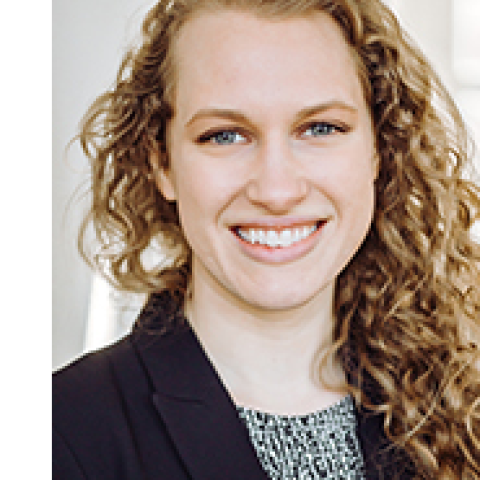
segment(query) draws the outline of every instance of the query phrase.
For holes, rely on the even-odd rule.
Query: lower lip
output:
[[[306,238],[291,245],[286,247],[271,247],[264,245],[256,244],[252,244],[244,240],[234,232],[232,233],[239,244],[242,251],[247,255],[255,260],[267,263],[286,263],[294,261],[302,257],[310,252],[316,244],[320,235],[324,228],[327,222],[325,221],[320,223],[320,224],[314,232]]]

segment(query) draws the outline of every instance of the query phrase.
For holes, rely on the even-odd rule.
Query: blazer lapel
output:
[[[415,476],[415,469],[403,450],[393,445],[387,438],[383,430],[383,415],[379,414],[360,408],[357,412],[357,416],[358,434],[363,453],[365,464],[366,478],[369,480],[412,480]]]
[[[269,480],[261,466],[249,439],[247,429],[239,418],[235,406],[196,337],[175,305],[164,295],[152,297],[142,313],[132,336],[133,343],[143,363],[153,385],[152,399],[185,466],[194,480]],[[385,437],[382,426],[383,417],[361,409],[357,413],[358,433],[365,460],[366,476],[368,480],[398,479],[405,480],[414,478],[414,469],[401,450],[394,447]],[[176,317],[177,332],[171,333],[148,332],[148,327],[142,328],[142,323],[164,329],[163,319]]]
[[[181,331],[164,335],[137,332],[134,343],[154,386],[153,402],[162,418],[179,454],[194,480],[246,480],[268,480],[267,474],[263,471],[248,437],[248,431],[239,418],[235,407],[193,332],[188,326]]]

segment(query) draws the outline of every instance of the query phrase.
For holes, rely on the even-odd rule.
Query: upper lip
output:
[[[282,229],[300,227],[315,224],[321,222],[326,221],[326,217],[299,217],[279,218],[272,217],[274,218],[269,218],[247,219],[234,224],[231,228],[247,228],[270,229]]]

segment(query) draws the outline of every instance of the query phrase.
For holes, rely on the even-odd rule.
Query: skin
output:
[[[333,299],[336,278],[361,245],[369,229],[374,211],[375,150],[372,124],[352,55],[337,25],[322,13],[274,22],[236,11],[198,14],[182,28],[176,46],[178,82],[176,90],[175,113],[168,130],[171,167],[158,175],[158,185],[165,198],[177,201],[182,225],[193,252],[192,275],[192,298],[185,312],[235,402],[278,413],[303,413],[328,406],[346,394],[341,387],[331,390],[320,383],[314,368],[317,353],[331,343]],[[252,247],[235,235],[235,227],[281,230],[286,227],[309,225],[321,221],[321,228],[301,245],[275,249]],[[340,385],[345,381],[341,372],[334,373]],[[152,153],[152,163],[159,165],[157,154]]]

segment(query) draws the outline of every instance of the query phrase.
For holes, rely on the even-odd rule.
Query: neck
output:
[[[329,287],[312,300],[287,310],[266,310],[249,305],[244,305],[241,301],[202,282],[201,286],[193,284],[191,301],[186,305],[186,315],[200,341],[235,403],[275,413],[290,414],[300,414],[322,409],[336,402],[346,394],[343,371],[336,367],[329,373],[338,386],[333,389],[322,384],[318,372],[319,355],[331,346],[333,323],[333,287]]]

